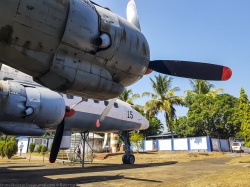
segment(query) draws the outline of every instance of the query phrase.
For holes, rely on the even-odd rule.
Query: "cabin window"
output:
[[[109,103],[110,102],[105,100],[104,102],[105,106],[108,106]]]
[[[67,94],[67,98],[69,99],[73,99],[75,97],[72,95]]]
[[[119,108],[118,103],[115,102],[114,105],[115,108]]]
[[[94,100],[94,103],[99,103],[99,100]]]

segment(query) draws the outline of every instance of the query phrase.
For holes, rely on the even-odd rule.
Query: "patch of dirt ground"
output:
[[[157,186],[184,187],[182,186],[193,187],[226,187],[249,186],[250,182],[249,173],[250,175],[250,169],[248,161],[250,157],[249,155],[242,156],[219,153],[213,153],[161,152],[156,152],[152,153],[135,154],[136,162],[134,165],[125,165],[121,164],[121,159],[122,155],[111,156],[104,160],[96,160],[91,164],[85,164],[85,168],[81,167],[80,163],[63,163],[59,161],[54,164],[50,164],[46,158],[44,164],[42,157],[38,155],[32,155],[29,163],[29,155],[22,155],[22,160],[18,157],[12,160],[0,159],[0,186],[8,185],[17,186],[75,186],[110,186],[119,187],[131,186],[135,187],[146,186],[150,187]]]

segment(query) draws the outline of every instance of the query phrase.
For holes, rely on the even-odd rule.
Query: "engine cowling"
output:
[[[49,0],[37,1],[32,0],[18,1],[0,0],[0,11],[2,16],[0,18],[0,62],[19,70],[33,77],[35,81],[53,90],[83,97],[105,100],[119,96],[123,91],[125,87],[134,83],[140,79],[146,71],[149,63],[150,50],[145,37],[136,27],[124,19],[114,13],[87,0],[61,0],[53,1]]]
[[[30,126],[26,124],[32,124],[34,128],[32,129],[36,129],[35,125],[40,128],[53,128],[61,122],[64,116],[65,112],[65,104],[64,100],[61,95],[57,93],[46,88],[36,84],[32,84],[20,83],[13,81],[0,81],[0,127],[0,131],[4,132],[1,128],[8,126],[13,122],[12,125],[15,123],[17,127],[19,125],[25,128]]]

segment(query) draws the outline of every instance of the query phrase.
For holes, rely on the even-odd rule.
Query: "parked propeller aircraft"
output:
[[[0,62],[23,72],[33,77],[34,81],[52,90],[82,97],[83,98],[91,98],[101,100],[105,100],[117,97],[123,92],[124,88],[136,82],[144,75],[154,71],[170,75],[195,79],[214,80],[227,80],[231,77],[232,71],[227,67],[218,65],[195,62],[168,60],[150,60],[150,50],[146,39],[141,31],[136,6],[134,0],[130,0],[127,7],[127,20],[121,17],[110,10],[99,5],[89,0],[43,0],[39,1],[31,0],[0,0]],[[9,81],[8,84],[2,83],[6,88],[13,89],[9,96],[14,98],[14,93],[32,95],[32,99],[27,101],[33,106],[26,105],[27,114],[37,112],[32,108],[38,104],[35,100],[47,99],[48,95],[40,95],[39,91],[33,91],[46,89],[34,85],[34,89],[29,85]],[[48,117],[43,119],[45,123],[51,124],[51,122],[60,123],[57,128],[50,160],[54,162],[58,152],[67,119],[63,118],[63,120],[56,119],[44,111]],[[112,99],[102,113],[96,122],[96,126],[100,126],[116,100]],[[55,99],[50,104],[52,106],[61,102],[56,93],[52,93],[50,97]],[[74,112],[71,107],[66,107],[65,117],[73,116]],[[134,160],[128,149],[124,158],[125,163],[129,163],[129,159]],[[123,131],[124,141],[129,140],[129,135],[128,131]],[[57,117],[63,115],[60,107],[58,112]]]
[[[103,101],[88,99],[83,99],[80,97],[64,94],[57,93],[45,87],[33,82],[28,82],[31,77],[23,73],[5,65],[2,65],[0,72],[0,79],[5,79],[0,81],[0,132],[9,135],[17,135],[40,136],[45,134],[46,130],[56,130],[58,124],[63,120],[65,120],[62,141],[58,146],[62,149],[70,148],[71,138],[72,131],[81,132],[87,131],[96,132],[118,132],[147,129],[150,126],[148,120],[141,115],[128,104],[120,100],[116,100],[108,114],[100,127],[95,126],[96,121],[109,103],[110,101],[107,100]],[[71,111],[65,114],[65,106],[71,106]],[[10,79],[18,78],[25,81],[15,81]],[[134,163],[134,156],[132,156],[130,163]],[[130,142],[125,140],[125,141],[130,148]]]

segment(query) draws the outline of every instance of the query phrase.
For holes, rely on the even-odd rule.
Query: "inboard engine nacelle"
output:
[[[19,135],[25,134],[26,135],[40,135],[45,133],[44,127],[48,128],[53,127],[53,128],[61,122],[64,116],[65,112],[65,103],[61,95],[48,89],[35,84],[34,85],[30,84],[20,83],[13,81],[0,81],[0,131],[6,134]]]
[[[88,0],[74,0],[52,1],[48,0],[38,1],[31,0],[17,1],[2,0],[0,3],[0,62],[10,66],[32,76],[35,81],[53,90],[83,97],[106,100],[119,96],[123,91],[125,87],[130,85],[139,80],[146,72],[149,61],[149,46],[143,34],[134,26],[124,19],[107,9],[93,4]]]

